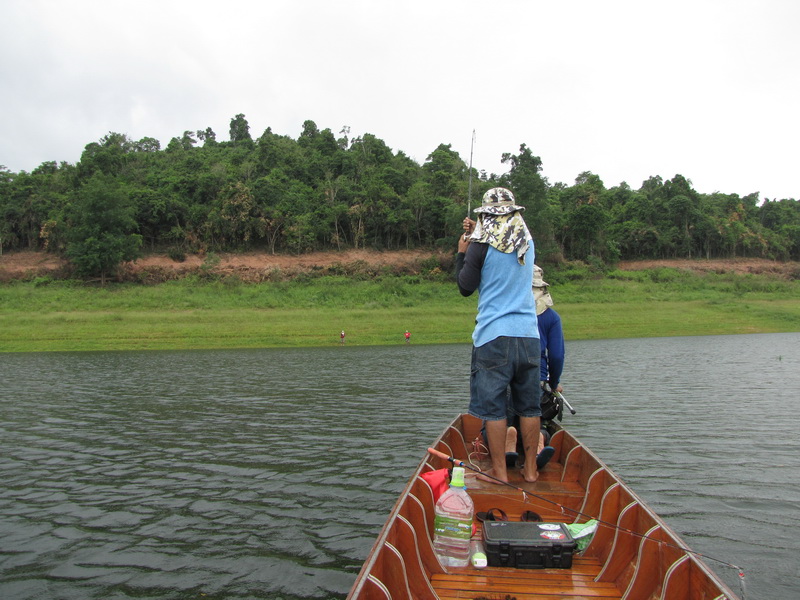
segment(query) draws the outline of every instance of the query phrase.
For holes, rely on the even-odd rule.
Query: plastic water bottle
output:
[[[464,483],[464,467],[454,467],[449,488],[441,496],[435,505],[434,538],[434,550],[441,563],[445,566],[456,567],[463,567],[468,565],[470,557],[470,543],[474,510],[474,504],[467,492]]]

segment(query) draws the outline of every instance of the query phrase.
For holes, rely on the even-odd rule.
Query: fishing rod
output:
[[[429,446],[427,450],[429,454],[445,460],[456,466],[468,469],[496,482],[523,493],[523,504],[529,496],[558,507],[562,513],[566,510],[571,512],[576,517],[583,517],[594,520],[599,524],[610,527],[620,532],[629,534],[642,539],[647,539],[684,552],[707,559],[737,570],[744,599],[744,580],[745,574],[742,568],[733,564],[690,549],[679,545],[649,537],[644,534],[622,527],[617,524],[601,520],[593,516],[565,506],[557,502],[528,491],[523,488],[484,472],[480,468],[450,456]]]
[[[468,207],[467,216],[469,216],[471,207],[472,176],[473,153],[475,137],[475,129],[473,129],[471,141],[470,157],[469,166],[469,172],[468,195]]]
[[[555,394],[563,403],[569,410],[572,415],[576,415],[576,411],[570,404],[566,399],[561,392],[556,391]]]
[[[471,207],[472,178],[472,169],[473,153],[475,137],[475,129],[473,129],[471,141],[469,168],[468,191],[468,203],[467,218],[469,218]],[[464,236],[464,240],[468,239],[468,235],[465,231]]]
[[[567,407],[572,415],[576,415],[576,411],[563,395],[562,393],[556,390],[552,389],[548,382],[543,382],[543,387],[545,391],[549,392],[559,399],[560,399],[563,405]]]

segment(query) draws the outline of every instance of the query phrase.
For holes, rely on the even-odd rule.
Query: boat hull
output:
[[[485,598],[539,600],[558,598],[627,599],[734,599],[738,598],[680,538],[595,455],[555,421],[548,424],[555,453],[534,484],[525,482],[517,469],[509,469],[509,486],[479,480],[471,469],[467,471],[466,485],[478,513],[500,508],[510,520],[518,521],[527,510],[537,512],[545,522],[582,523],[594,518],[599,523],[587,548],[576,554],[569,569],[520,569],[504,567],[460,568],[443,567],[434,554],[432,544],[434,509],[433,491],[421,475],[428,471],[451,467],[452,462],[428,452],[403,490],[372,548],[347,598],[355,600],[414,598],[426,599]],[[466,414],[457,416],[434,443],[433,449],[477,469],[489,468],[489,458],[472,453],[472,442],[479,434],[482,422]],[[481,523],[476,521],[476,535],[481,536]]]

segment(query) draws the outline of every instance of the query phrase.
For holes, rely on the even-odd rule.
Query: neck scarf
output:
[[[473,232],[469,239],[474,242],[486,243],[504,253],[517,252],[518,263],[524,264],[525,255],[528,249],[528,243],[532,237],[519,211],[508,214],[500,215],[494,215],[486,213],[480,214]]]
[[[553,300],[547,288],[540,288],[534,287],[533,292],[536,303],[536,310],[537,316],[543,313],[544,311],[553,306]]]

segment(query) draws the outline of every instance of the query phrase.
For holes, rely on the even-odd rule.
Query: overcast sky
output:
[[[648,1],[644,0],[491,0],[293,0],[229,1],[0,0],[0,164],[15,172],[32,170],[46,160],[77,162],[85,146],[113,130],[135,139],[154,136],[165,148],[170,138],[211,126],[220,141],[228,140],[230,119],[244,112],[255,139],[267,128],[296,139],[306,119],[337,134],[348,125],[353,136],[371,133],[421,163],[440,143],[449,144],[468,163],[473,128],[476,132],[473,166],[494,174],[508,171],[500,160],[502,153],[517,153],[522,142],[543,160],[543,174],[550,182],[571,184],[584,170],[598,174],[608,188],[625,181],[636,190],[649,176],[685,175],[699,192],[760,193],[761,199],[800,198],[800,2],[793,0]]]

